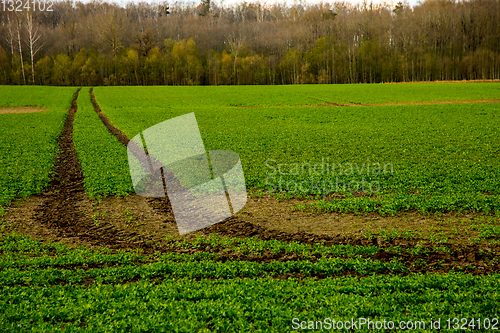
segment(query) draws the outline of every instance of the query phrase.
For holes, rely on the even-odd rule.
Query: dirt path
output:
[[[477,99],[473,100],[456,100],[434,101],[423,101],[413,102],[409,101],[405,102],[397,102],[375,103],[362,103],[352,102],[346,101],[351,104],[348,106],[392,106],[415,105],[434,105],[457,104],[466,104],[489,103],[500,103],[500,99]]]
[[[500,103],[500,99],[486,99],[464,100],[431,101],[412,101],[392,102],[370,103],[362,103],[350,101],[344,101],[344,103],[337,103],[310,97],[312,99],[323,102],[328,104],[322,104],[318,105],[312,104],[288,105],[281,105],[259,106],[254,105],[242,106],[235,106],[241,108],[261,108],[278,107],[282,108],[301,107],[348,107],[371,106],[393,106],[416,105],[434,105],[457,104]]]

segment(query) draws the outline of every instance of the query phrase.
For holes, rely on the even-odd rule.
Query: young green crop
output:
[[[0,279],[0,331],[18,331],[49,332],[63,330],[73,332],[107,332],[112,331],[163,332],[289,332],[294,318],[310,321],[332,318],[345,321],[362,317],[375,321],[384,319],[396,322],[403,320],[433,320],[440,318],[443,326],[447,318],[498,318],[500,299],[498,292],[500,275],[496,274],[477,276],[462,273],[391,275],[370,275],[376,273],[402,272],[399,262],[384,263],[368,260],[344,260],[337,258],[319,260],[314,263],[307,261],[272,262],[263,264],[237,261],[214,262],[215,253],[199,253],[192,255],[173,253],[146,255],[133,251],[121,251],[117,253],[104,248],[72,248],[56,243],[42,243],[25,236],[12,234],[0,237],[1,262]],[[254,247],[267,248],[274,246],[270,241],[235,242],[212,235],[205,243],[201,238],[192,241],[192,245],[239,245],[252,243]],[[279,277],[287,273],[303,275],[301,279]],[[347,272],[359,272],[363,277],[342,276]],[[321,273],[327,277],[320,280],[310,277]]]
[[[8,205],[14,199],[20,197],[26,198],[30,195],[39,193],[48,185],[50,173],[53,169],[57,150],[57,139],[61,131],[76,88],[17,86],[0,86],[0,106],[37,106],[47,108],[45,112],[13,114],[0,114],[0,216],[3,210],[2,206]]]
[[[440,84],[363,85],[329,85],[262,87],[99,87],[95,89],[96,100],[113,123],[130,137],[155,124],[189,112],[195,112],[206,150],[232,150],[240,155],[247,185],[258,193],[271,192],[279,196],[327,195],[328,200],[320,200],[311,205],[296,208],[327,211],[395,213],[400,211],[417,210],[424,212],[470,211],[490,213],[500,210],[500,119],[496,116],[500,110],[500,103],[422,105],[307,107],[303,105],[325,105],[327,101],[339,102],[343,98],[359,103],[397,102],[402,101],[413,102],[435,100],[471,100],[495,98],[499,96],[500,86],[494,83],[472,84],[460,83]],[[256,108],[236,106],[261,106]]]
[[[300,280],[251,279],[236,279],[217,281],[204,280],[196,281],[190,279],[166,280],[160,283],[144,280],[134,283],[83,286],[65,285],[47,287],[6,287],[2,289],[0,303],[1,313],[0,330],[5,331],[29,330],[34,332],[64,330],[74,332],[97,332],[120,331],[152,332],[290,332],[293,318],[309,321],[321,320],[328,318],[345,321],[362,317],[380,321],[425,320],[430,333],[429,321],[442,317],[442,326],[446,318],[496,318],[498,314],[497,276],[478,277],[458,274],[441,275],[422,275],[383,277],[325,279],[319,282],[309,279]]]
[[[271,106],[326,105],[330,102],[342,103],[347,101],[357,103],[417,102],[428,101],[443,101],[489,99],[498,99],[500,94],[500,85],[496,83],[476,83],[472,84],[456,83],[423,83],[419,84],[373,84],[297,85],[281,86],[277,85],[269,86],[196,86],[192,87],[180,86],[167,86],[99,87],[94,90],[100,106],[118,108],[125,112],[132,111],[136,108],[146,107],[150,110],[157,110],[161,109],[167,112],[174,111],[178,108],[196,108],[238,106]]]
[[[84,269],[64,269],[48,267],[44,268],[28,268],[21,270],[14,268],[5,268],[0,273],[0,282],[3,286],[26,285],[49,285],[61,283],[82,283],[86,279],[93,278],[98,283],[121,283],[138,279],[172,278],[213,279],[231,279],[241,277],[251,278],[266,277],[277,277],[288,274],[300,274],[304,276],[314,276],[318,274],[329,276],[342,276],[348,273],[354,273],[365,276],[375,274],[400,273],[408,272],[408,268],[396,261],[386,263],[364,259],[353,259],[330,258],[320,259],[314,263],[307,261],[295,261],[260,263],[244,261],[214,262],[209,260],[172,262],[158,262],[140,266],[127,264],[114,267]]]
[[[83,88],[79,94],[78,103],[78,111],[75,115],[73,138],[75,147],[82,169],[85,178],[84,181],[85,187],[91,199],[99,195],[105,196],[110,195],[125,195],[133,191],[128,166],[126,149],[107,129],[100,119],[94,109],[90,99],[90,88]]]
[[[324,256],[345,257],[352,257],[364,255],[372,256],[382,248],[378,246],[339,245],[327,246],[321,243],[317,243],[312,245],[295,242],[285,242],[277,240],[262,240],[253,237],[245,238],[239,238],[223,237],[216,234],[211,234],[208,236],[197,236],[194,240],[190,240],[177,236],[170,236],[166,238],[168,244],[173,250],[193,249],[209,251],[216,249],[230,250],[239,253],[247,255],[261,255],[265,252],[272,254],[292,254],[299,255],[305,258],[310,258],[317,254]],[[390,250],[399,252],[399,248],[390,248]]]

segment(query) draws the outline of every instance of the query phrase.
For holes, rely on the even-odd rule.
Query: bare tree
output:
[[[15,61],[13,59],[15,47],[14,45],[15,41],[15,32],[14,23],[11,19],[11,14],[10,16],[8,12],[7,15],[7,28],[6,41],[10,49],[11,57],[11,62]]]
[[[267,1],[262,2],[264,3],[252,3],[248,4],[248,9],[254,13],[255,17],[258,22],[263,22],[264,20],[264,16],[267,5]]]
[[[243,40],[241,36],[237,37],[229,35],[229,43],[231,54],[235,55],[234,56],[233,71],[235,79],[235,82],[238,82],[237,65],[238,57],[243,47]]]
[[[16,19],[15,32],[18,44],[18,49],[20,57],[22,75],[23,77],[23,84],[26,84],[26,79],[24,69],[24,65],[22,47],[22,40],[21,36],[22,24],[22,17],[20,17],[16,12],[15,19]]]
[[[42,49],[43,45],[38,43],[41,36],[37,26],[35,26],[33,15],[33,12],[26,11],[26,31],[27,29],[26,41],[28,45],[30,54],[31,65],[32,73],[32,81],[35,85],[35,76],[34,59],[36,54]]]
[[[102,14],[99,18],[97,28],[97,34],[99,41],[102,46],[103,50],[110,50],[114,58],[120,49],[124,47],[123,43],[125,38],[126,21],[125,23],[124,13],[120,10],[115,9],[117,8],[112,8],[107,12]]]

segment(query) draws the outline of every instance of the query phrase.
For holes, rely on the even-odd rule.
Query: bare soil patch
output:
[[[49,109],[40,107],[32,106],[17,106],[15,107],[0,107],[0,114],[11,114],[30,113],[34,113],[43,112]]]
[[[40,216],[47,213],[47,196],[51,196],[50,191],[42,194],[31,197],[27,200],[18,200],[6,209],[6,215],[0,219],[6,223],[7,228],[4,232],[14,231],[43,241],[54,242],[63,242],[71,246],[88,246],[92,247],[103,246],[118,249],[132,249],[141,248],[147,253],[156,250],[158,242],[167,235],[177,235],[178,231],[173,216],[161,213],[150,207],[146,199],[133,194],[126,197],[106,197],[100,201],[90,200],[85,192],[74,194],[72,198],[62,203],[61,213],[52,213],[59,218],[49,221],[48,217]],[[72,201],[73,217],[69,216],[67,205]],[[62,216],[72,219],[65,223],[61,222]],[[51,207],[52,211],[59,209]]]
[[[483,223],[496,223],[500,225],[500,218],[475,214],[456,214],[452,213],[440,214],[424,214],[417,212],[405,212],[392,216],[382,216],[376,213],[350,214],[334,212],[321,212],[299,211],[293,208],[299,204],[312,203],[314,200],[296,199],[279,200],[270,196],[249,199],[244,209],[234,216],[239,221],[249,221],[266,229],[281,231],[292,234],[303,233],[318,235],[343,235],[353,237],[396,237],[405,238],[414,243],[418,242],[460,244],[470,244],[472,240],[478,237],[477,225]]]
[[[477,79],[475,80],[445,80],[425,81],[416,81],[410,82],[412,81],[406,82],[387,82],[383,84],[411,84],[432,83],[500,83],[500,80],[496,79]]]
[[[324,100],[317,99],[310,97],[313,99],[327,103],[327,104],[314,105],[312,104],[288,105],[282,105],[260,106],[253,105],[245,106],[236,106],[242,108],[258,108],[281,107],[285,108],[298,107],[338,107],[345,106],[343,107],[370,106],[393,106],[416,105],[434,105],[457,104],[467,104],[490,103],[500,103],[500,99],[485,99],[463,100],[456,100],[434,101],[410,101],[394,102],[372,103],[362,103],[350,101],[343,101],[346,103],[337,103]]]
[[[395,105],[399,106],[404,105],[434,105],[457,104],[465,104],[488,103],[500,103],[500,99],[476,99],[474,100],[458,100],[436,101],[432,101],[410,102],[399,102],[377,103],[368,103],[368,104],[349,102],[356,106],[390,106]]]
[[[499,262],[492,262],[500,251],[500,244],[472,244],[465,239],[460,241],[437,244],[426,238],[387,237],[379,235],[366,236],[352,227],[342,231],[333,229],[329,231],[321,228],[315,228],[317,219],[328,219],[329,213],[311,215],[305,212],[292,212],[288,210],[292,203],[284,203],[271,198],[270,202],[254,199],[250,199],[243,212],[207,228],[181,237],[190,240],[200,235],[218,234],[225,237],[247,238],[252,237],[264,240],[278,240],[286,242],[295,242],[313,245],[319,243],[329,246],[338,244],[368,246],[378,246],[382,249],[372,256],[363,256],[364,258],[388,262],[396,258],[410,268],[409,272],[438,273],[460,270],[475,274],[486,274],[500,271]],[[143,249],[145,253],[162,252],[174,252],[192,254],[203,251],[220,254],[215,260],[224,262],[233,260],[259,262],[308,260],[313,262],[323,257],[319,255],[312,258],[305,258],[300,255],[283,253],[270,253],[266,251],[259,255],[237,253],[220,248],[202,247],[189,249],[170,247],[169,243],[176,242],[175,238],[167,242],[165,236],[178,234],[174,218],[165,210],[162,202],[155,199],[150,204],[141,197],[131,195],[124,198],[106,198],[99,202],[86,202],[85,198],[75,198],[75,214],[79,218],[63,225],[59,219],[50,224],[38,216],[40,206],[47,210],[43,196],[34,196],[30,200],[18,202],[8,209],[5,219],[11,228],[23,234],[29,234],[35,238],[50,241],[61,241],[70,245],[103,246],[118,249]],[[402,227],[418,215],[403,214],[393,218],[391,224]],[[368,217],[346,214],[336,227],[340,229],[351,221],[363,221]],[[290,228],[295,222],[309,227],[308,231],[298,231]],[[416,246],[427,251],[423,253],[413,254],[405,250],[413,250]],[[390,249],[398,246],[403,252],[397,253]],[[378,222],[381,230],[385,230],[384,223]],[[358,274],[354,272],[344,272],[343,275]],[[274,208],[277,214],[268,214]],[[320,279],[326,276],[313,275]],[[256,218],[255,211],[260,214]],[[445,247],[446,251],[438,250]],[[362,225],[358,230],[363,231]],[[96,219],[99,225],[95,225]]]

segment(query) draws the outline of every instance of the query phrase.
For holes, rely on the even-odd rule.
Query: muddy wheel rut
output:
[[[92,87],[90,91],[91,101],[95,110],[103,123],[112,135],[113,134],[119,141],[119,142],[126,146],[129,143],[130,139],[120,130],[112,125],[108,118],[106,117],[97,103],[93,92],[93,88]]]
[[[101,120],[111,134],[113,134],[118,140],[121,143],[126,147],[130,141],[130,140],[123,132],[111,124],[110,120],[102,111],[100,107],[96,101],[95,96],[93,92],[93,88],[91,88],[90,93],[91,97],[91,101],[93,105],[95,110],[99,116]],[[170,202],[166,196],[166,199],[158,198],[144,198],[150,207],[159,213],[166,215],[166,222],[175,223],[173,212]]]
[[[103,245],[113,248],[129,248],[146,247],[146,241],[139,242],[130,240],[135,236],[118,230],[106,222],[96,223],[85,211],[84,206],[89,205],[83,182],[84,178],[73,142],[73,124],[77,107],[77,100],[80,90],[78,90],[75,95],[61,134],[58,140],[59,152],[56,157],[54,173],[50,181],[50,185],[42,194],[42,204],[34,210],[34,216],[36,220],[62,238],[77,238],[85,243],[96,245]]]

